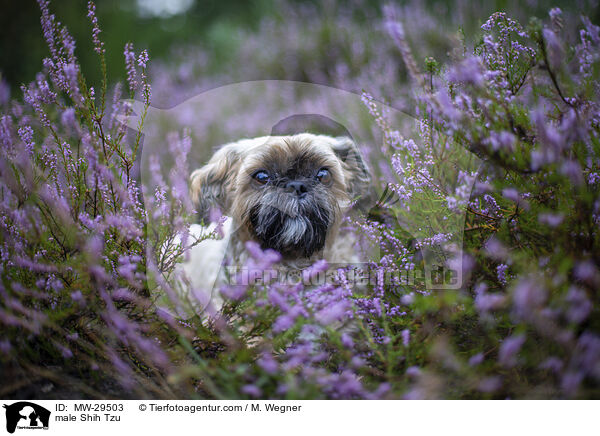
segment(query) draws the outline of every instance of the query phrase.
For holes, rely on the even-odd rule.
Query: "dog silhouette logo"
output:
[[[22,429],[48,429],[50,416],[51,412],[43,407],[34,403],[22,401],[9,405],[2,405],[6,410],[6,428],[9,433],[14,433],[17,428]]]

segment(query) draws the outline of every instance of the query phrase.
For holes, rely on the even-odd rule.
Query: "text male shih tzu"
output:
[[[215,282],[219,282],[219,273],[224,257],[232,264],[242,266],[247,259],[246,241],[256,241],[263,249],[272,248],[282,255],[281,268],[302,269],[323,258],[330,263],[356,263],[355,239],[351,235],[340,231],[340,224],[352,205],[366,197],[370,182],[369,174],[355,143],[349,138],[303,133],[289,136],[271,136],[245,139],[222,146],[203,167],[193,172],[190,179],[192,199],[196,205],[200,219],[207,223],[212,209],[217,208],[228,218],[224,226],[225,237],[220,240],[206,240],[192,248],[187,260],[180,266],[195,293],[204,292],[209,300]],[[206,232],[206,226],[194,225],[190,230],[194,237]],[[218,295],[212,295],[212,304],[217,307],[222,303]]]

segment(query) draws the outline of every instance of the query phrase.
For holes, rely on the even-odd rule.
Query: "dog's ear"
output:
[[[217,151],[205,166],[194,171],[190,177],[190,196],[196,208],[199,220],[203,220],[207,225],[211,209],[218,208],[224,214],[228,213],[230,202],[230,193],[239,163],[239,157],[233,144],[229,144]]]
[[[371,178],[364,160],[355,142],[346,136],[333,138],[331,145],[332,149],[341,163],[346,181],[348,194],[352,201],[356,201],[360,209],[365,209],[369,207],[372,199]]]

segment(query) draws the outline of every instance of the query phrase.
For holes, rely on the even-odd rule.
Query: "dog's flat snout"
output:
[[[304,182],[300,181],[289,181],[285,186],[286,190],[293,191],[295,191],[298,196],[301,197],[305,196],[307,194],[308,190],[307,186]]]

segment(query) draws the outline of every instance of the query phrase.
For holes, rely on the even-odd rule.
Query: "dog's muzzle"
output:
[[[330,225],[331,213],[326,206],[318,204],[314,200],[305,201],[298,199],[291,199],[277,206],[267,205],[258,205],[251,209],[249,218],[256,237],[261,243],[264,249],[269,248],[276,250],[285,257],[309,257],[316,252],[322,250],[326,241],[327,231]]]

